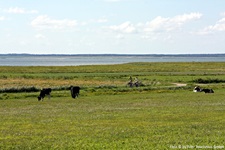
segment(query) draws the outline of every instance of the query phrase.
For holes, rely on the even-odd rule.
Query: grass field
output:
[[[50,67],[0,67],[0,80],[1,84],[0,89],[0,149],[114,149],[194,149],[215,148],[220,149],[224,148],[225,140],[225,86],[225,63],[201,63],[193,62],[191,63],[134,63],[118,65],[82,66]],[[51,100],[46,98],[43,102],[37,102],[38,90],[43,87],[49,87],[53,88]],[[68,88],[71,85],[78,85],[82,87],[79,99],[71,99]],[[130,76],[137,77],[146,86],[135,88],[131,88],[126,86]],[[203,87],[214,88],[215,94],[196,93],[192,92],[194,85],[200,85]],[[174,83],[179,83],[187,86],[180,86]]]

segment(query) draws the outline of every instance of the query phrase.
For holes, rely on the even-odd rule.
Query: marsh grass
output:
[[[193,62],[191,63],[133,63],[118,65],[78,66],[52,67],[0,67],[0,80],[1,84],[0,103],[0,149],[169,149],[180,145],[223,146],[225,142],[225,110],[224,91],[225,87],[223,82],[202,84],[200,86],[213,88],[216,93],[212,94],[196,93],[192,92],[193,87],[199,84],[196,79],[224,80],[225,76],[225,63],[201,63]],[[20,89],[40,89],[43,87],[49,87],[53,88],[51,99],[45,98],[43,102],[37,102],[38,91],[24,91]],[[71,85],[78,85],[82,87],[79,99],[71,99],[68,87]],[[136,77],[144,83],[145,87],[131,88],[126,86],[130,76]],[[182,87],[174,85],[173,83],[186,83],[187,86]],[[17,89],[18,92],[8,91],[5,89]]]
[[[143,82],[142,83],[148,86],[151,85],[167,85],[174,82],[182,82],[196,84],[198,83],[198,79],[202,79],[205,81],[219,81],[219,83],[224,83],[225,73],[225,63],[221,62],[209,63],[189,62],[191,63],[132,63],[116,65],[106,65],[84,66],[63,66],[53,67],[49,66],[21,67],[0,66],[0,80],[1,84],[0,89],[10,88],[17,87],[29,87],[33,86],[37,88],[47,87],[66,86],[70,85],[91,86],[97,86],[104,85],[109,86],[113,85],[120,86],[125,86],[129,80],[129,76],[136,77]]]

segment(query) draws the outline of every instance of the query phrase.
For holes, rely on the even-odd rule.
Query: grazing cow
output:
[[[40,91],[40,95],[38,97],[38,101],[42,100],[42,102],[46,94],[47,95],[48,95],[49,100],[50,98],[50,94],[52,90],[50,89],[52,88],[44,88]]]
[[[201,88],[198,86],[196,86],[193,91],[194,92],[201,92]]]
[[[78,86],[71,86],[70,89],[72,98],[76,99],[74,98],[78,97],[80,91],[80,87]]]
[[[200,91],[204,91],[206,93],[213,93],[215,92],[211,89],[203,89]]]
[[[203,89],[198,86],[196,86],[193,91],[196,92],[202,92],[209,93],[213,93],[215,92],[211,89]]]

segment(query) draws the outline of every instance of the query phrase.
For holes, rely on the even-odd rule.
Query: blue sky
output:
[[[32,0],[0,0],[0,53],[21,53],[44,54],[188,54],[211,53],[225,53],[225,0],[129,0],[40,0],[36,1]]]

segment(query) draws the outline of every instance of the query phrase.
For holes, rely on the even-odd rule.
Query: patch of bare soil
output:
[[[183,83],[171,83],[173,84],[180,87],[187,86],[187,84]]]

